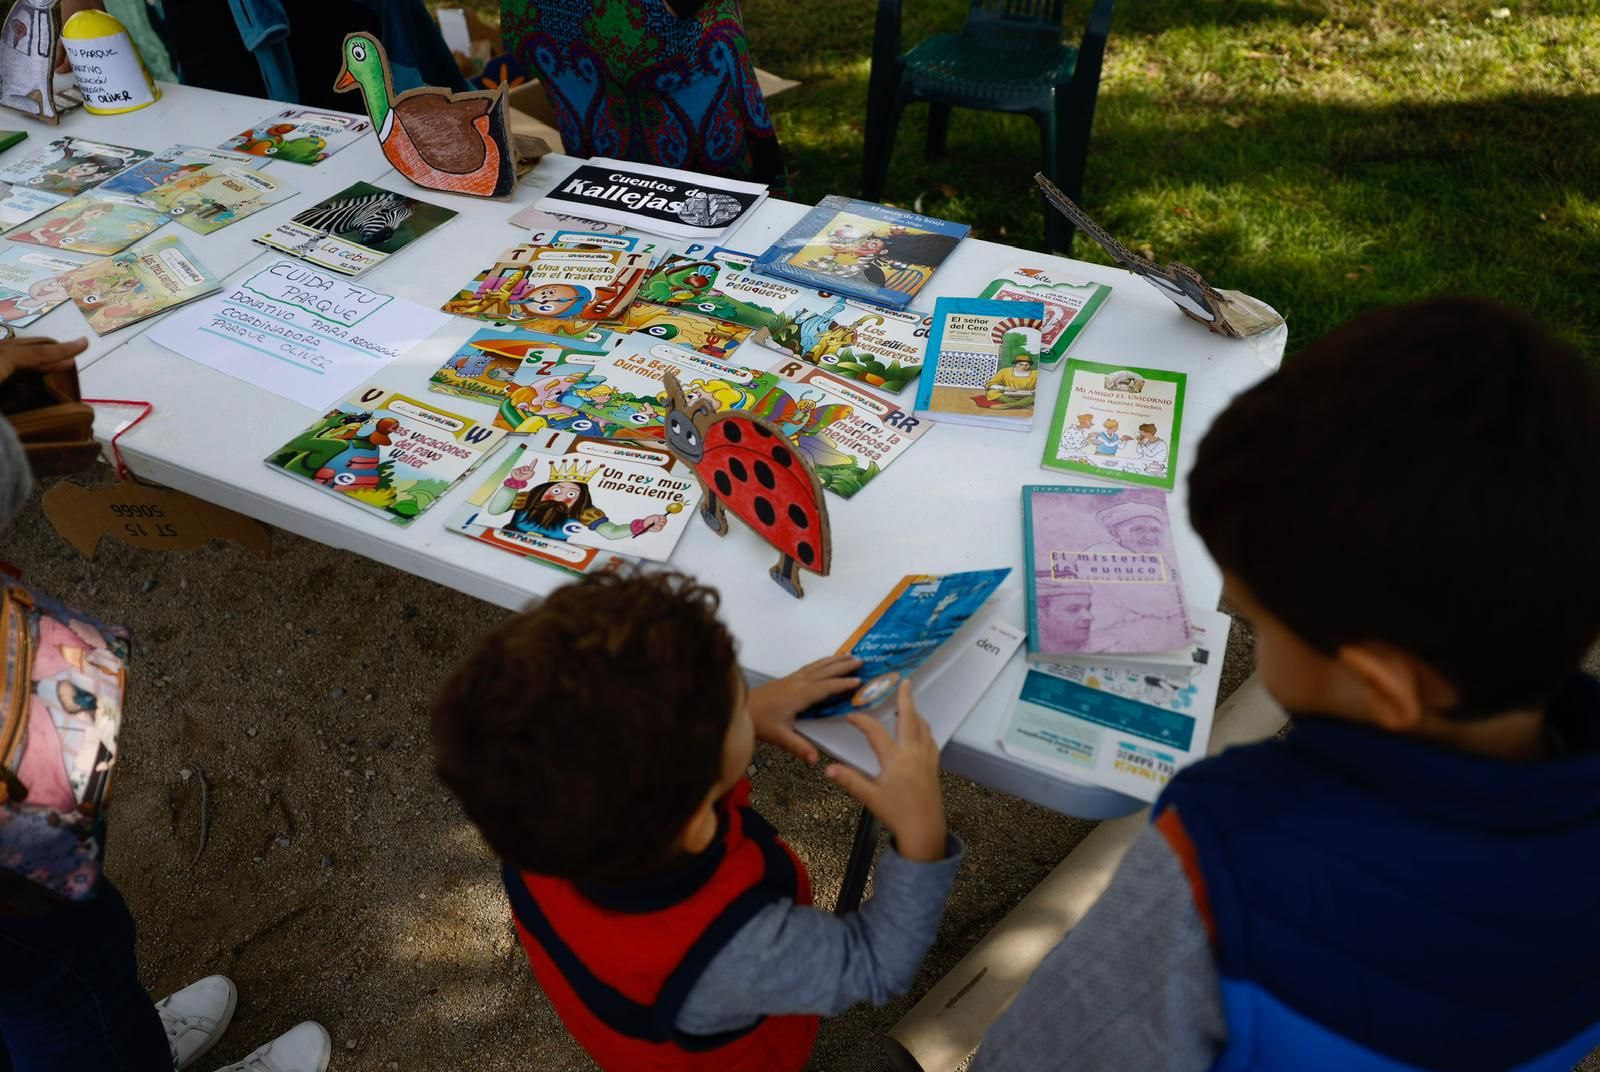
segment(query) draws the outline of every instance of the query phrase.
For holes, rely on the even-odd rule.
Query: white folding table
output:
[[[721,589],[724,618],[739,642],[741,664],[758,676],[777,676],[832,651],[904,573],[1023,566],[1019,487],[1063,480],[1040,469],[1058,372],[1043,372],[1040,411],[1031,433],[937,425],[852,501],[828,498],[834,544],[833,573],[823,578],[804,575],[805,599],[793,600],[767,577],[775,552],[739,523],[723,539],[697,524],[684,535],[671,564]],[[271,470],[261,461],[320,414],[163,349],[144,337],[149,323],[97,341],[82,361],[85,396],[149,401],[154,412],[117,442],[133,473],[318,541],[355,552],[503,606],[520,607],[568,581],[566,574],[449,533],[443,523],[473,480],[405,528],[343,505],[323,492]],[[1285,329],[1246,341],[1227,340],[1186,319],[1152,287],[1120,270],[971,239],[963,242],[912,305],[925,311],[939,295],[973,295],[1007,269],[1024,264],[1113,285],[1115,291],[1074,345],[1072,357],[1175,369],[1188,374],[1180,468],[1185,471],[1206,428],[1231,397],[1275,368],[1284,352]],[[273,162],[270,172],[301,189],[301,195],[209,236],[182,235],[204,263],[233,282],[278,256],[249,239],[358,178],[449,206],[461,214],[361,278],[362,285],[436,307],[522,234],[507,218],[553,186],[577,162],[561,155],[544,159],[506,203],[416,190],[387,164],[369,137],[314,167]],[[944,766],[958,774],[1065,814],[1099,819],[1134,811],[1137,800],[1018,761],[1000,749],[996,740],[1026,667],[1017,654],[943,752]],[[155,150],[175,142],[216,145],[277,107],[269,101],[164,84],[165,98],[153,107],[121,117],[67,116],[62,133]],[[1196,606],[1215,607],[1221,575],[1188,525],[1182,478],[1169,504],[1187,597]],[[380,381],[413,392],[426,392],[429,375],[480,324],[455,318],[445,329],[386,368]],[[805,212],[804,205],[770,199],[725,244],[757,253]],[[69,338],[81,330],[82,318],[69,302],[29,331]],[[95,433],[105,442],[130,414],[110,407],[100,412]],[[30,125],[31,138],[7,155],[36,148],[42,133]],[[896,398],[910,406],[911,388]]]

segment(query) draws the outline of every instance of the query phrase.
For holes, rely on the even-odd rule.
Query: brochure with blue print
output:
[[[903,578],[839,649],[841,654],[853,654],[864,662],[858,674],[863,684],[853,693],[827,700],[801,713],[801,718],[823,718],[869,710],[894,697],[898,684],[925,664],[981,608],[1011,572],[1009,568],[942,575],[909,575]]]
[[[969,226],[879,204],[830,194],[755,260],[754,269],[792,282],[902,309],[922,288],[970,230]]]

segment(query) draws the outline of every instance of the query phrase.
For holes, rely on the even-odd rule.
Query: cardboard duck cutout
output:
[[[716,412],[715,402],[707,395],[688,402],[674,371],[663,374],[666,391],[665,442],[670,451],[694,470],[702,486],[701,516],[720,536],[728,533],[725,505],[781,553],[779,562],[769,572],[776,583],[795,598],[803,598],[799,574],[801,568],[825,577],[830,571],[831,539],[822,486],[806,456],[769,422],[742,411]]]
[[[415,184],[429,189],[496,199],[509,198],[517,181],[519,140],[524,156],[535,158],[550,150],[540,139],[512,139],[506,89],[455,93],[440,87],[421,86],[398,95],[394,94],[389,61],[381,43],[369,33],[350,33],[342,42],[343,66],[333,89],[342,92],[359,89],[387,160]]]

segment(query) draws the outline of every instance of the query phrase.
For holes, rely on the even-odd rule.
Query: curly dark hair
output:
[[[563,588],[484,636],[438,690],[431,713],[437,772],[497,854],[517,868],[574,881],[619,882],[655,873],[669,867],[678,854],[678,835],[721,777],[724,744],[740,686],[733,639],[717,617],[719,594],[678,573],[593,574]]]
[[[1420,659],[1454,686],[1460,700],[1452,716],[1466,719],[1544,704],[1573,672],[1600,631],[1600,573],[1591,562],[1600,521],[1600,379],[1582,356],[1525,315],[1484,299],[1439,299],[1366,312],[1311,345],[1276,373],[1235,399],[1201,442],[1189,482],[1190,520],[1219,563],[1246,584],[1258,603],[1302,639],[1327,655],[1350,643],[1383,642]]]

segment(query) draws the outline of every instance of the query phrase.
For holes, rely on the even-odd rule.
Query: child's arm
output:
[[[687,1034],[710,1035],[747,1026],[762,1016],[801,1013],[831,1015],[865,999],[879,1005],[908,989],[933,939],[964,850],[958,839],[947,837],[938,782],[938,749],[926,724],[912,705],[909,684],[901,685],[897,741],[875,720],[859,715],[848,716],[869,737],[882,767],[875,780],[834,765],[827,774],[882,820],[895,838],[878,863],[873,898],[858,911],[843,917],[788,901],[772,904],[756,913],[708,963],[677,1012],[674,1025]]]
[[[972,1072],[1031,1072],[1046,1068],[1070,1068],[1077,1072],[1124,1072],[1130,1068],[1156,1072],[1202,1072],[1212,1067],[1226,1040],[1219,979],[1207,932],[1180,862],[1154,826],[1136,837],[1104,894],[1085,917],[1043,961],[1014,1002],[986,1033]]]

